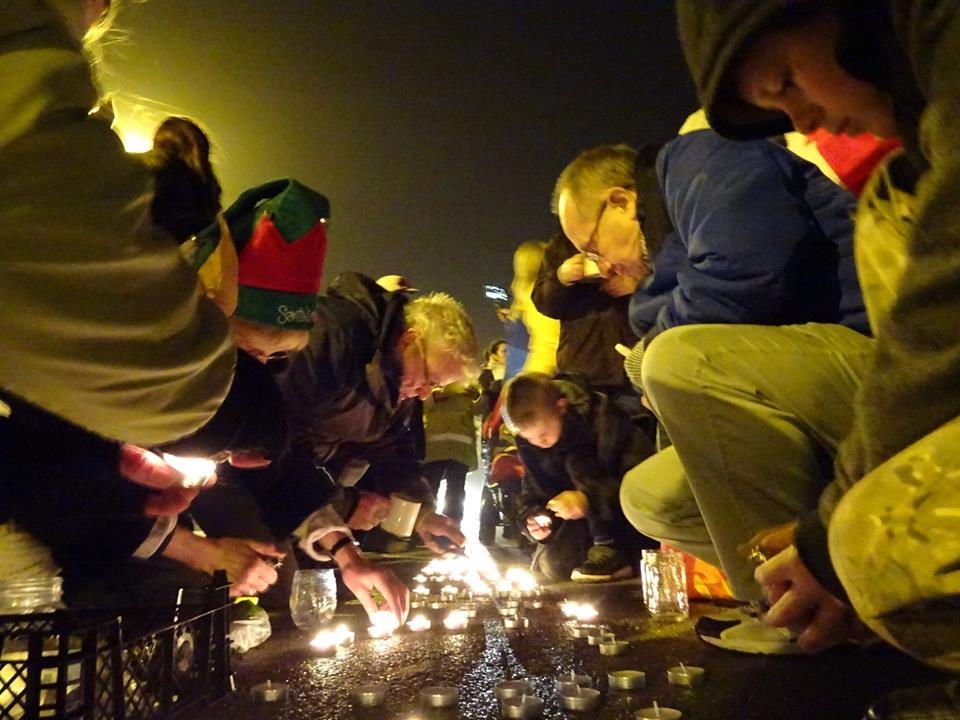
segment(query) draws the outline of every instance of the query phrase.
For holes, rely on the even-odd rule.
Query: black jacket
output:
[[[397,341],[406,328],[403,311],[407,300],[405,294],[385,291],[371,279],[356,273],[341,273],[318,303],[318,318],[307,347],[294,358],[287,370],[277,377],[287,407],[291,438],[291,451],[269,474],[300,467],[299,477],[284,477],[284,487],[300,486],[312,510],[335,500],[341,513],[348,514],[354,492],[343,497],[335,483],[352,467],[368,466],[362,481],[364,489],[385,494],[398,491],[432,504],[430,489],[421,476],[421,467],[408,426],[415,402],[398,399],[402,368],[395,352]],[[309,482],[302,478],[303,459],[309,455],[316,470]],[[287,525],[303,519],[287,518]],[[278,529],[276,517],[271,525]]]
[[[519,501],[518,517],[522,524],[528,516],[544,508],[547,502],[558,493],[578,487],[589,496],[603,495],[606,490],[619,487],[625,473],[655,451],[648,435],[618,406],[604,393],[592,391],[578,378],[567,377],[554,380],[560,387],[569,404],[564,416],[562,432],[558,442],[552,448],[539,448],[520,437],[516,438],[519,454],[525,469]]]
[[[618,343],[631,347],[638,340],[629,324],[627,313],[630,297],[613,298],[603,293],[596,284],[582,283],[566,286],[557,279],[557,270],[563,262],[577,253],[576,248],[561,234],[557,234],[548,243],[531,296],[535,306],[544,315],[561,321],[559,344],[557,352],[557,367],[559,372],[581,375],[592,387],[617,388],[629,385],[623,367],[623,358],[614,348]]]

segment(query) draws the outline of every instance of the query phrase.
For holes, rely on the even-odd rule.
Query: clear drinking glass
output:
[[[679,621],[689,617],[689,602],[686,587],[686,573],[682,555],[674,551],[643,550],[641,564],[642,582],[644,601],[650,614],[657,619]]]
[[[307,569],[295,571],[290,599],[290,608],[292,620],[298,628],[309,631],[318,629],[333,617],[337,606],[337,591],[334,571],[330,569]]]

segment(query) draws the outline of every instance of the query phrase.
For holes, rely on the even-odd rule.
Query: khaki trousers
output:
[[[810,324],[788,326],[696,325],[673,328],[658,336],[644,355],[641,372],[644,391],[670,437],[673,445],[627,472],[620,491],[624,514],[640,532],[674,545],[725,570],[736,598],[747,600],[763,598],[753,576],[753,568],[737,549],[759,530],[788,521],[815,509],[821,491],[830,480],[835,449],[850,428],[853,398],[872,350],[872,340],[840,325]]]

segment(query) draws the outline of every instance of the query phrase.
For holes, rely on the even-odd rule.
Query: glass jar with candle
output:
[[[297,570],[294,576],[289,605],[292,619],[295,625],[302,630],[314,631],[329,621],[334,615],[337,605],[336,583],[334,571],[330,569]]]

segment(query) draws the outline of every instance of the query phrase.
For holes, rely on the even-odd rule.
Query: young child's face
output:
[[[563,417],[566,403],[561,400],[553,409],[541,413],[536,420],[518,428],[518,434],[528,442],[538,447],[546,449],[554,446],[558,441],[562,432]]]
[[[738,90],[743,99],[762,108],[782,111],[789,116],[796,130],[806,134],[820,127],[834,134],[857,135],[866,132],[885,138],[896,136],[897,130],[890,97],[874,86],[850,75],[838,63],[836,55],[839,27],[837,19],[829,14],[823,14],[803,24],[789,29],[771,31],[759,37],[740,65],[738,77]]]

